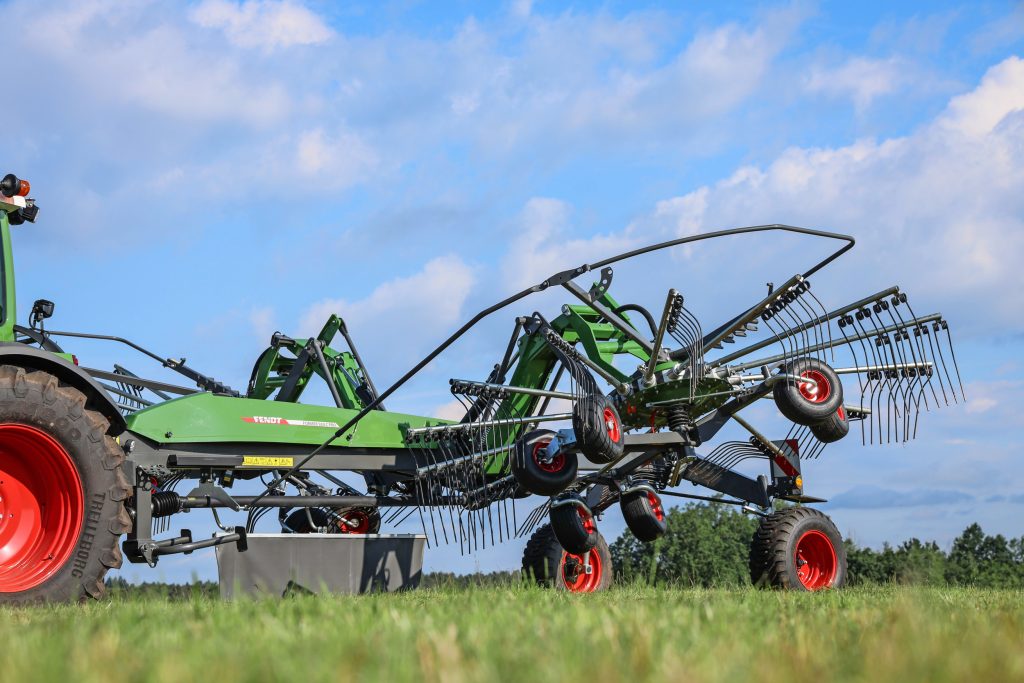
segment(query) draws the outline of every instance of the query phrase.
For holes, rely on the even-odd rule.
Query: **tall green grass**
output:
[[[272,681],[554,681],[785,681],[793,683],[831,681],[1024,681],[1024,592],[973,589],[863,588],[809,595],[740,589],[717,590],[620,587],[599,595],[575,595],[511,585],[476,589],[441,588],[400,594],[321,598],[308,596],[261,602],[224,602],[199,595],[179,600],[117,598],[87,605],[0,609],[0,681],[72,681],[76,683]]]

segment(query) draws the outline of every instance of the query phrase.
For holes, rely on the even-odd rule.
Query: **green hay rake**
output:
[[[665,531],[664,495],[737,505],[763,520],[751,548],[751,579],[762,585],[809,590],[842,586],[846,562],[839,532],[825,514],[804,506],[773,512],[776,500],[807,504],[821,500],[805,494],[801,465],[858,426],[863,443],[903,442],[916,436],[920,413],[964,398],[947,323],[939,314],[918,316],[897,286],[829,311],[811,290],[810,277],[854,246],[849,236],[783,225],[745,227],[675,239],[563,271],[478,313],[389,388],[377,390],[342,319],[332,315],[316,337],[297,340],[277,332],[256,363],[244,393],[120,337],[46,329],[54,304],[37,300],[27,328],[16,324],[10,225],[35,219],[37,210],[23,182],[9,175],[0,185],[4,320],[0,328],[0,581],[0,601],[69,600],[102,594],[102,576],[123,560],[154,565],[164,556],[231,544],[242,553],[269,511],[285,534],[366,540],[416,514],[431,544],[456,543],[464,553],[529,534],[523,569],[540,582],[583,593],[611,583],[611,557],[596,524],[600,515],[618,504],[630,530],[642,541],[653,541]],[[682,293],[670,289],[659,315],[612,297],[613,264],[674,247],[730,236],[775,232],[840,242],[833,254],[769,290],[758,302],[708,332],[687,308]],[[569,302],[551,319],[538,312],[517,316],[508,342],[490,373],[482,379],[451,379],[450,390],[466,409],[461,420],[392,413],[383,406],[390,396],[483,319],[553,287],[564,289]],[[111,371],[82,367],[57,342],[85,338],[125,345],[186,378],[196,388],[140,377],[118,363]],[[770,399],[793,427],[781,438],[771,439],[755,427],[744,410]],[[171,517],[195,509],[208,509],[221,531],[198,541],[186,530],[168,534]],[[313,382],[326,384],[334,405],[320,406],[298,402]],[[714,443],[726,424],[739,425],[747,439]],[[524,516],[517,513],[515,501],[534,494],[545,501]],[[763,473],[752,478],[736,468],[749,460],[763,462]],[[254,496],[234,492],[236,481],[262,481]],[[676,491],[684,481],[708,489],[708,496]],[[354,486],[339,475],[358,474],[365,485]]]

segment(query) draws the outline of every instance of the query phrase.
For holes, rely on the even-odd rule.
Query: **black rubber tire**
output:
[[[828,516],[815,509],[804,507],[795,507],[779,511],[762,519],[751,545],[749,564],[752,582],[756,587],[806,591],[811,590],[800,580],[797,556],[797,543],[809,530],[826,536],[835,554],[834,576],[824,588],[840,588],[845,585],[847,578],[847,559],[840,532]]]
[[[625,494],[620,501],[620,507],[627,526],[633,535],[641,542],[648,543],[660,538],[666,532],[666,520],[660,497],[655,493],[643,490]],[[651,500],[652,495],[656,498],[653,504]]]
[[[100,598],[105,594],[104,578],[108,570],[119,568],[123,562],[119,538],[131,529],[131,520],[124,505],[131,493],[130,484],[122,469],[125,453],[108,433],[111,424],[99,413],[87,408],[87,397],[80,391],[64,384],[48,373],[4,365],[0,369],[0,424],[28,425],[44,432],[57,441],[70,457],[81,483],[84,507],[83,522],[74,547],[63,566],[42,583],[26,590],[5,592],[0,584],[0,604],[22,604],[44,602],[75,602],[90,598]]]
[[[524,553],[522,566],[524,577],[543,587],[553,587],[560,590],[570,590],[562,570],[563,563],[567,558],[567,553],[560,545],[550,525],[543,525],[536,530],[527,543]],[[592,553],[596,553],[601,565],[601,574],[592,592],[607,590],[613,584],[614,576],[610,551],[604,538],[598,534],[598,539]]]
[[[838,441],[847,436],[850,430],[850,425],[848,417],[844,408],[841,405],[831,416],[822,422],[811,426],[810,430],[815,437],[820,441],[824,443],[833,443]]]
[[[583,455],[592,462],[600,464],[612,463],[624,455],[624,435],[620,416],[612,401],[606,396],[598,394],[579,401],[574,405],[572,422],[578,448]],[[606,415],[614,426],[608,427],[606,423]]]
[[[287,516],[282,526],[282,532],[287,533],[305,534],[317,533],[317,528],[330,526],[330,519],[327,512],[321,508],[310,508],[308,517],[305,509],[296,509]],[[360,509],[368,513],[369,527],[367,531],[358,533],[376,534],[380,531],[381,519],[379,511],[374,508],[340,508],[336,511],[343,515],[346,511]],[[346,533],[334,526],[329,533],[341,534]],[[315,526],[310,526],[309,520],[311,516]]]
[[[326,526],[328,522],[328,518],[327,514],[323,509],[317,508],[313,508],[309,509],[309,515],[306,514],[306,509],[299,508],[288,514],[282,524],[282,533],[306,534],[315,533],[317,528]],[[310,517],[313,521],[313,526],[310,525]]]
[[[800,358],[787,365],[784,373],[798,376],[809,372],[819,373],[828,382],[829,392],[824,400],[817,402],[807,399],[801,392],[797,382],[793,380],[781,381],[774,386],[773,395],[779,410],[786,418],[799,425],[810,426],[820,423],[829,418],[842,405],[843,393],[841,382],[834,370],[824,363],[814,358]]]
[[[574,554],[582,554],[595,547],[599,534],[593,514],[580,500],[579,503],[568,504],[552,507],[549,513],[551,527],[562,548]]]
[[[578,467],[578,459],[574,454],[568,453],[557,456],[552,465],[555,469],[551,470],[543,468],[534,456],[537,449],[542,448],[554,438],[555,432],[548,430],[534,430],[523,435],[516,444],[511,463],[512,474],[521,487],[531,493],[544,496],[552,496],[562,491],[576,479]]]

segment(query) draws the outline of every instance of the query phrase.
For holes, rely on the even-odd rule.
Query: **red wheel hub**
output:
[[[542,451],[548,447],[551,441],[543,441],[534,444],[532,455],[533,459],[536,464],[542,471],[556,474],[561,472],[564,468],[566,464],[566,459],[564,454],[560,452],[549,461],[542,460],[540,456]]]
[[[603,418],[606,430],[609,437],[613,443],[620,443],[622,436],[621,429],[618,417],[615,411],[610,407],[606,407],[603,412]]]
[[[365,534],[370,533],[371,522],[369,513],[364,510],[350,510],[341,513],[338,522],[339,533],[344,534]]]
[[[84,517],[84,500],[80,476],[68,453],[52,436],[37,428],[19,424],[0,424],[0,593],[25,591],[42,584],[64,566],[74,549],[80,533]]]
[[[803,398],[813,403],[823,403],[831,396],[831,387],[828,378],[821,372],[817,370],[808,370],[800,374],[802,380],[799,384],[799,390]]]
[[[596,523],[591,513],[587,510],[580,506],[576,506],[577,512],[581,520],[582,526],[589,536],[597,533]]]
[[[798,569],[797,574],[800,581],[805,588],[812,591],[827,588],[833,585],[837,572],[838,562],[835,550],[831,541],[826,534],[816,530],[811,530],[806,532],[798,539],[795,550],[795,557]]]
[[[593,549],[585,554],[587,562],[585,562],[584,556],[567,553],[563,552],[560,569],[565,586],[571,592],[586,593],[595,591],[600,587],[603,568],[601,558],[597,550]],[[590,573],[586,571],[586,563],[589,561]]]
[[[659,522],[664,521],[665,516],[660,497],[652,491],[648,491],[647,494],[648,502],[655,517]]]

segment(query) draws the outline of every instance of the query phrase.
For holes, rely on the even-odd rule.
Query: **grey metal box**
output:
[[[239,594],[269,597],[294,593],[362,593],[374,591],[392,592],[416,587],[421,579],[423,553],[426,537],[419,535],[249,534],[247,538],[248,550],[239,553],[235,544],[219,545],[216,549],[221,597],[232,598]]]

